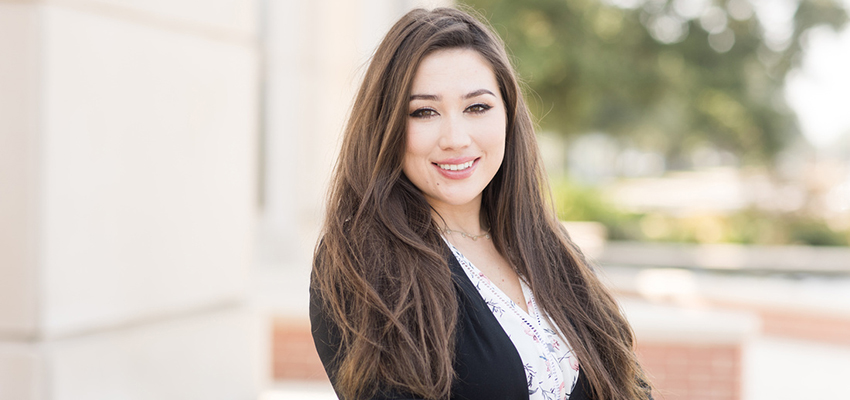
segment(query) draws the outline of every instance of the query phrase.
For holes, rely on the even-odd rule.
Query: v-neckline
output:
[[[530,320],[534,321],[535,317],[531,315],[532,311],[532,307],[529,306],[529,298],[533,298],[530,288],[522,277],[518,273],[517,276],[519,282],[524,304],[526,309],[512,300],[499,286],[482,271],[458,249],[444,237],[442,237],[452,252],[460,255],[472,269],[473,273],[478,274],[486,278],[492,288],[496,291],[496,295],[514,304],[519,312],[523,313],[522,316]],[[463,268],[463,263],[460,263],[462,270]],[[534,313],[537,314],[536,310]]]

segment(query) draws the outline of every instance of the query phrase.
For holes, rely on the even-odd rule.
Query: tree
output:
[[[795,117],[781,96],[785,75],[800,62],[807,30],[825,24],[835,29],[842,28],[848,19],[846,11],[836,0],[790,0],[790,21],[773,27],[763,22],[751,0],[463,0],[469,5],[482,12],[504,39],[515,60],[516,67],[530,89],[529,102],[543,129],[569,135],[598,131],[609,133],[636,147],[663,152],[671,160],[704,143],[735,154],[748,163],[767,163],[791,139],[800,134]],[[763,7],[775,7],[779,3],[768,3]]]

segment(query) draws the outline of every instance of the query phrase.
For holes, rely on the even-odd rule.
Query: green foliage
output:
[[[811,216],[796,214],[773,213],[757,210],[746,210],[727,216],[720,217],[729,225],[721,241],[735,243],[772,245],[795,244],[822,246],[850,246],[850,231],[840,231],[832,229],[821,219]]]
[[[615,211],[611,205],[604,201],[602,196],[595,188],[578,184],[565,178],[552,179],[552,191],[559,218],[563,220],[584,221],[596,221],[609,218]]]
[[[677,14],[675,0],[646,0],[636,9],[621,8],[593,0],[463,0],[482,12],[504,39],[515,58],[515,64],[532,91],[528,97],[543,129],[568,135],[599,131],[611,133],[641,148],[658,151],[673,159],[703,141],[738,155],[746,162],[766,163],[793,137],[799,134],[794,116],[784,103],[781,90],[785,76],[800,61],[805,32],[814,26],[825,25],[838,29],[847,22],[847,13],[836,0],[801,0],[795,14],[790,38],[784,45],[771,42],[755,14],[740,11],[748,0],[716,0],[712,2],[720,12],[716,17],[726,21],[725,27],[702,23],[698,16],[686,18]]]
[[[839,231],[831,229],[823,220],[807,215],[774,213],[753,209],[739,211],[730,214],[708,213],[697,213],[685,215],[671,215],[663,213],[632,213],[621,210],[607,200],[597,188],[582,185],[563,177],[551,178],[554,203],[560,219],[570,221],[594,221],[602,223],[608,231],[608,240],[623,240],[692,243],[728,243],[770,245],[784,245],[793,244],[823,246],[850,246],[850,231]]]
[[[642,237],[639,226],[639,222],[642,215],[623,212],[604,199],[603,195],[596,188],[579,184],[564,177],[560,177],[551,179],[552,194],[559,219],[567,221],[594,221],[602,223],[608,231],[608,238],[612,240],[636,240]]]
[[[850,245],[850,232],[837,232],[833,230],[826,224],[822,221],[802,219],[804,220],[792,221],[791,225],[789,229],[792,242],[820,246],[846,246]]]

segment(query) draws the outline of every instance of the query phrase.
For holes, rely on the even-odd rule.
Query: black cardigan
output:
[[[520,399],[525,400],[529,398],[527,380],[522,361],[514,345],[463,270],[454,256],[449,253],[447,259],[455,284],[459,307],[454,365],[457,376],[452,386],[451,399],[466,400]],[[340,340],[338,329],[322,311],[321,300],[316,292],[311,287],[310,302],[310,314],[313,338],[320,358],[336,390],[335,372]],[[580,371],[577,383],[569,396],[569,400],[585,400],[590,398],[589,384],[584,374]],[[381,400],[412,399],[416,397],[393,391],[383,391],[373,398]]]

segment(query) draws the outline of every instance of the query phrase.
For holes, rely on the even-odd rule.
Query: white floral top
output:
[[[520,282],[527,304],[528,314],[524,311],[494,284],[462,254],[450,243],[446,241],[458,261],[498,321],[513,343],[523,362],[528,384],[529,400],[557,400],[568,399],[577,380],[579,371],[578,361],[559,329],[555,330],[549,320],[538,307],[532,292],[521,276]]]

